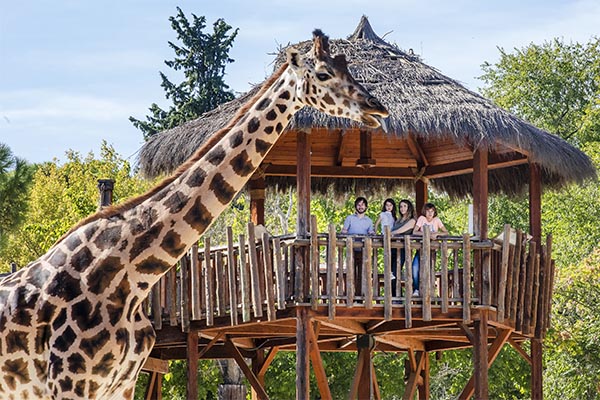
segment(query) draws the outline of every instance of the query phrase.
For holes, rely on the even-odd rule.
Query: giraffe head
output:
[[[300,55],[297,49],[292,48],[287,51],[287,60],[290,67],[297,74],[296,96],[301,103],[315,108],[332,116],[343,117],[361,122],[371,128],[381,127],[386,130],[385,119],[388,115],[386,108],[359,83],[351,75],[344,55],[330,56],[328,37],[318,29],[313,32],[313,46],[311,51],[304,55]]]

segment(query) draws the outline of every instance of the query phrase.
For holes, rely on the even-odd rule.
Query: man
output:
[[[354,203],[355,209],[355,213],[346,217],[342,230],[342,234],[355,234],[362,235],[373,234],[375,233],[372,220],[365,214],[368,206],[367,198],[361,197],[357,197]]]
[[[355,209],[355,213],[346,217],[342,230],[342,234],[361,235],[374,234],[375,232],[372,220],[365,214],[368,206],[367,198],[361,197],[357,197],[354,203]],[[365,280],[362,275],[363,254],[362,246],[354,249],[354,262],[356,274],[355,283],[355,294],[361,296],[363,291],[362,288],[362,284]]]

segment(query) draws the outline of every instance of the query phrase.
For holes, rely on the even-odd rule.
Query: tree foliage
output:
[[[9,147],[4,144],[0,143],[0,255],[5,245],[10,232],[18,227],[24,219],[27,208],[27,197],[34,171],[34,167],[30,165],[24,160],[14,156]]]
[[[178,14],[169,18],[172,28],[177,32],[177,38],[182,44],[169,43],[175,54],[175,59],[165,61],[166,65],[176,71],[181,71],[185,78],[180,84],[173,84],[164,73],[160,72],[163,87],[167,99],[171,100],[173,104],[168,110],[164,110],[154,102],[149,109],[152,115],[146,116],[146,121],[139,120],[133,117],[129,118],[135,127],[142,131],[145,139],[161,131],[178,126],[185,122],[193,119],[223,103],[233,99],[234,95],[224,81],[225,69],[226,65],[234,61],[228,54],[238,33],[238,29],[233,30],[222,18],[213,23],[213,33],[209,34],[202,31],[206,28],[206,17],[193,14],[190,22],[181,9],[177,7]]]
[[[526,119],[535,125],[576,144],[600,140],[600,39],[594,38],[586,44],[564,42],[559,38],[539,45],[533,44],[521,49],[515,49],[512,54],[499,47],[500,59],[496,64],[485,62],[482,66],[484,73],[481,78],[487,85],[482,91],[484,95],[494,100],[497,104]]]
[[[57,160],[39,165],[34,175],[29,200],[29,207],[23,218],[24,222],[18,229],[12,230],[8,236],[6,246],[0,257],[0,266],[5,270],[10,261],[14,261],[21,267],[43,255],[67,230],[81,219],[96,211],[98,206],[98,179],[113,179],[118,183],[115,187],[113,198],[115,203],[142,192],[151,186],[152,182],[146,181],[132,174],[130,163],[121,158],[112,147],[103,142],[99,160],[90,152],[85,158],[75,151],[67,151],[67,161],[62,164]]]

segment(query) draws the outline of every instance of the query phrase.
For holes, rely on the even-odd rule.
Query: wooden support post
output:
[[[320,353],[317,341],[317,337],[312,329],[308,329],[307,331],[309,342],[309,354],[318,388],[319,388],[320,398],[324,400],[331,400],[332,396],[328,384],[327,376],[325,371]]]
[[[411,359],[410,368],[410,372],[409,376],[408,381],[405,387],[405,391],[403,395],[403,400],[410,400],[414,399],[415,392],[417,391],[420,381],[422,384],[421,373],[425,366],[426,359],[428,356],[426,352],[422,351],[418,351],[414,364]],[[409,355],[412,355],[412,352],[409,352]]]
[[[265,382],[264,378],[266,370],[261,374],[261,369],[264,364],[265,360],[265,349],[257,349],[252,358],[251,359],[251,369],[253,374],[257,377],[257,380],[263,387]],[[255,389],[251,385],[251,398],[254,400],[258,400],[258,394]]]
[[[473,353],[474,361],[475,391],[474,395],[476,399],[489,399],[488,388],[488,347],[487,343],[488,331],[488,309],[480,309],[480,319],[475,321],[474,322],[474,335],[475,341]]]
[[[423,367],[421,370],[419,375],[421,379],[420,380],[421,384],[418,387],[419,396],[419,400],[430,400],[430,367],[429,356],[427,352],[423,352]]]
[[[542,364],[543,348],[543,343],[541,339],[534,338],[530,340],[531,350],[531,398],[534,400],[543,400],[543,368]]]
[[[428,202],[428,184],[421,179],[420,179],[415,182],[415,207],[416,214],[420,215],[422,209],[424,204]]]
[[[263,386],[259,381],[257,377],[246,363],[245,359],[243,357],[237,348],[229,338],[227,338],[224,344],[225,346],[233,356],[233,357],[240,368],[256,393],[259,400],[267,400],[268,398],[267,394]]]
[[[198,362],[198,344],[199,340],[198,333],[199,332],[193,331],[187,333],[187,399],[198,399],[198,380],[197,376]]]
[[[306,307],[297,307],[297,313],[296,336],[296,400],[303,400],[309,398],[309,335],[308,330],[311,329],[308,315],[308,311]]]
[[[264,225],[265,223],[264,209],[265,201],[265,180],[263,176],[254,177],[250,180],[248,184],[248,188],[250,196],[250,218],[252,223],[256,225]]]
[[[352,399],[372,399],[374,392],[373,388],[372,363],[372,350],[374,349],[375,343],[374,339],[372,335],[358,335],[356,343],[358,350],[358,356],[356,369],[349,398]]]
[[[297,131],[297,159],[296,175],[297,183],[297,220],[296,227],[297,237],[301,239],[307,238],[308,231],[309,227],[310,209],[311,154],[310,149],[311,145],[310,135],[304,131]],[[295,292],[299,302],[303,302],[309,291],[310,275],[308,249],[304,246],[295,247],[294,261],[295,269]]]
[[[530,163],[529,168],[530,175],[529,180],[529,226],[530,232],[533,237],[533,241],[537,243],[541,243],[541,170],[538,164]]]
[[[487,149],[476,148],[474,152],[473,161],[473,221],[474,233],[482,240],[487,239],[488,232],[488,153]]]

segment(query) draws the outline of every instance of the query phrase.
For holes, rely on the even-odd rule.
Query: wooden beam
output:
[[[475,342],[473,354],[474,362],[474,395],[476,399],[489,399],[488,376],[488,349],[487,345],[488,329],[488,315],[487,310],[481,310],[479,320],[474,321],[475,333]]]
[[[532,361],[530,355],[524,350],[520,344],[513,339],[509,339],[508,341],[511,346],[516,350],[529,365],[532,365]]]
[[[265,179],[263,175],[250,179],[248,183],[248,189],[250,196],[250,220],[256,225],[265,225],[264,205],[265,207],[265,190],[266,186]]]
[[[298,307],[297,312],[296,350],[296,400],[303,400],[309,398],[309,345],[308,332],[311,328],[309,319],[306,307]]]
[[[379,167],[375,166],[367,169],[354,166],[316,166],[312,165],[310,171],[312,177],[329,177],[352,178],[384,178],[405,179],[410,180],[414,179],[414,174],[413,169],[406,167]],[[297,170],[296,166],[290,165],[272,165],[266,166],[265,174],[268,176],[288,176],[292,177],[296,176]]]
[[[479,148],[474,150],[473,169],[473,217],[474,233],[482,240],[487,239],[488,221],[488,150]]]
[[[543,399],[543,343],[541,339],[532,338],[530,342],[531,350],[531,395],[532,399]]]
[[[428,166],[429,164],[428,160],[418,140],[413,133],[409,132],[406,136],[406,142],[409,150],[417,162],[417,165]]]
[[[349,147],[350,143],[350,133],[344,130],[340,130],[340,137],[338,146],[337,151],[337,155],[336,159],[337,161],[337,165],[339,166],[343,165],[344,160],[346,157],[346,153]],[[355,160],[352,161],[355,163]]]
[[[198,379],[197,374],[199,357],[198,356],[198,344],[199,340],[198,333],[194,331],[187,333],[187,399],[198,399]]]
[[[424,176],[431,179],[446,177],[451,176],[469,174],[474,172],[473,164],[473,160],[463,160],[450,163],[434,165],[428,166],[424,172]],[[528,161],[527,157],[517,156],[514,158],[509,158],[493,155],[495,154],[489,154],[488,165],[488,170],[504,168],[526,164]]]
[[[225,342],[225,346],[233,355],[233,357],[249,382],[254,390],[256,391],[257,395],[260,400],[268,400],[268,396],[264,388],[260,382],[257,377],[246,363],[244,358],[235,345],[228,338]],[[197,396],[192,398],[197,398]]]
[[[415,369],[411,369],[409,378],[407,383],[405,387],[405,391],[403,395],[403,400],[410,400],[414,399],[415,394],[421,375],[421,373],[425,365],[425,358],[428,356],[426,352],[417,352],[417,360]]]
[[[168,360],[161,359],[152,357],[148,357],[145,362],[142,368],[142,371],[151,372],[155,372],[163,374],[167,374],[169,371],[169,367]]]
[[[530,163],[529,166],[530,175],[529,180],[529,229],[534,241],[537,243],[541,243],[541,188],[541,170],[539,165],[534,163]]]
[[[490,347],[488,351],[488,357],[487,368],[489,369],[499,354],[503,346],[507,341],[512,331],[508,329],[498,330],[498,335],[493,342]],[[474,391],[475,379],[475,373],[467,383],[458,399],[467,399],[473,396]],[[537,397],[532,397],[535,399]]]
[[[312,329],[307,329],[309,344],[309,354],[315,376],[321,399],[327,400],[331,400],[332,396],[329,388],[327,378],[317,342],[317,338],[314,333]]]

